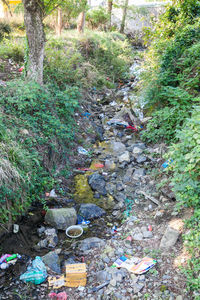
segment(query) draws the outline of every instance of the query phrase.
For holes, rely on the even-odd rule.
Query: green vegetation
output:
[[[194,292],[194,298],[199,299],[200,282],[199,278],[200,268],[200,226],[200,203],[199,199],[200,191],[200,97],[200,25],[200,6],[199,1],[194,0],[186,1],[178,1],[173,1],[173,5],[169,5],[166,11],[161,18],[155,29],[148,38],[151,38],[151,45],[147,53],[146,60],[146,70],[143,77],[143,82],[147,87],[145,94],[145,101],[148,102],[145,112],[151,111],[152,118],[142,136],[143,140],[153,143],[163,141],[170,145],[169,151],[166,155],[166,159],[172,158],[174,163],[166,169],[169,180],[173,186],[177,201],[177,209],[184,207],[190,207],[194,208],[194,214],[192,218],[186,222],[186,226],[191,230],[185,235],[185,243],[192,257],[188,265],[188,269],[184,270],[188,280],[188,288]]]
[[[9,225],[30,206],[31,202],[41,201],[41,195],[45,192],[56,186],[59,176],[66,176],[69,172],[69,164],[68,159],[70,150],[73,146],[76,130],[76,123],[74,119],[75,111],[79,110],[79,103],[81,98],[80,89],[93,87],[100,88],[105,85],[109,87],[114,87],[117,80],[126,77],[126,72],[132,57],[130,45],[124,36],[118,33],[88,32],[81,36],[74,31],[70,31],[61,38],[49,36],[46,46],[46,53],[44,69],[45,86],[41,87],[38,83],[24,81],[24,75],[19,73],[18,77],[23,77],[7,82],[7,86],[0,86],[0,102],[1,106],[0,119],[0,176],[2,184],[0,188],[0,201],[1,205],[0,214],[0,223]],[[10,40],[4,39],[0,45],[0,57],[6,60],[10,59],[22,67],[25,54],[25,37],[11,37]],[[77,137],[77,142],[82,138]]]
[[[74,111],[78,105],[78,100],[80,96],[77,87],[66,87],[62,91],[55,86],[48,85],[43,88],[37,84],[30,82],[25,84],[22,80],[8,82],[6,87],[0,87],[1,110],[0,119],[1,134],[0,138],[1,160],[1,180],[3,183],[0,188],[1,192],[0,200],[1,204],[1,223],[7,223],[15,220],[16,216],[21,214],[30,205],[31,201],[39,200],[42,192],[54,186],[56,179],[56,168],[58,164],[62,162],[65,167],[66,164],[68,151],[74,137],[75,132]]]

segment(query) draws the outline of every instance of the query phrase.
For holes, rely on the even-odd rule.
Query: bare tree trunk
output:
[[[128,4],[129,0],[125,0],[123,11],[122,21],[120,29],[121,34],[122,33],[124,33],[125,24],[127,13]]]
[[[108,8],[109,20],[109,28],[111,28],[111,24],[112,14],[113,0],[108,0],[107,7],[108,5],[107,10]]]
[[[39,83],[39,84],[43,84],[43,65],[44,57],[45,37],[43,23],[42,9],[37,0],[23,0],[24,8],[24,20],[25,24],[29,50],[29,56],[27,76],[28,80],[33,80]]]
[[[62,19],[62,12],[61,8],[58,8],[57,24],[57,35],[60,36],[61,36],[62,26],[63,28]]]
[[[84,32],[85,20],[85,11],[84,11],[82,12],[81,12],[78,18],[77,29],[79,33],[83,33]]]

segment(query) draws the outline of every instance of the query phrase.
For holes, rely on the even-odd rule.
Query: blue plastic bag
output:
[[[46,268],[41,258],[42,257],[37,256],[33,261],[31,266],[28,266],[27,271],[23,274],[20,276],[20,280],[22,280],[25,282],[31,282],[35,284],[40,284],[45,281],[47,277],[47,273]]]

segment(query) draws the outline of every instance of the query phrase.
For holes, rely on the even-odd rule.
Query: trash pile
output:
[[[17,254],[5,254],[1,256],[0,261],[0,267],[3,271],[4,270],[8,268],[12,265],[13,265],[18,261],[16,260],[21,259],[21,255]]]

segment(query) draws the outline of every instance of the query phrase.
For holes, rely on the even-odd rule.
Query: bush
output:
[[[46,56],[44,73],[45,77],[45,81],[53,81],[60,85],[65,84],[75,84],[84,87],[88,87],[95,86],[101,88],[103,84],[112,88],[115,81],[120,78],[125,78],[128,70],[128,65],[131,61],[133,56],[131,47],[128,41],[124,37],[123,35],[115,33],[89,32],[81,36],[74,33],[72,38],[71,36],[71,32],[68,32],[65,37],[58,39],[53,38],[48,41],[46,48]],[[107,80],[108,76],[111,80]]]
[[[11,26],[10,28],[9,24],[1,22],[0,25],[0,41],[5,37],[7,37],[11,32]]]
[[[29,206],[31,202],[40,199],[41,192],[52,187],[56,179],[55,172],[58,165],[66,165],[69,147],[73,140],[75,132],[74,111],[78,105],[79,92],[76,87],[68,87],[67,85],[63,91],[52,85],[42,87],[35,83],[30,82],[25,84],[22,80],[8,82],[6,87],[0,87],[0,100],[2,109],[1,113],[0,126],[1,130],[0,141],[1,157],[0,155],[1,183],[0,192],[1,212],[0,223],[7,223],[10,219],[14,220],[20,214]]]
[[[105,8],[101,7],[100,8],[94,9],[91,10],[87,12],[86,16],[86,20],[88,24],[88,26],[92,29],[96,29],[105,30],[105,28],[109,20],[109,15],[106,10]]]
[[[185,236],[186,245],[192,257],[188,264],[188,268],[184,270],[188,280],[188,285],[191,290],[196,291],[200,291],[200,282],[199,278],[200,270],[200,203],[199,199],[200,191],[200,106],[196,106],[191,117],[192,118],[186,120],[182,130],[177,133],[177,138],[179,139],[179,143],[173,144],[170,149],[168,157],[173,158],[174,162],[169,168],[173,175],[172,176],[173,191],[176,193],[177,205],[179,208],[183,207],[194,207],[194,214],[191,219],[186,222],[186,225],[190,230]],[[199,293],[195,299],[198,299]]]

